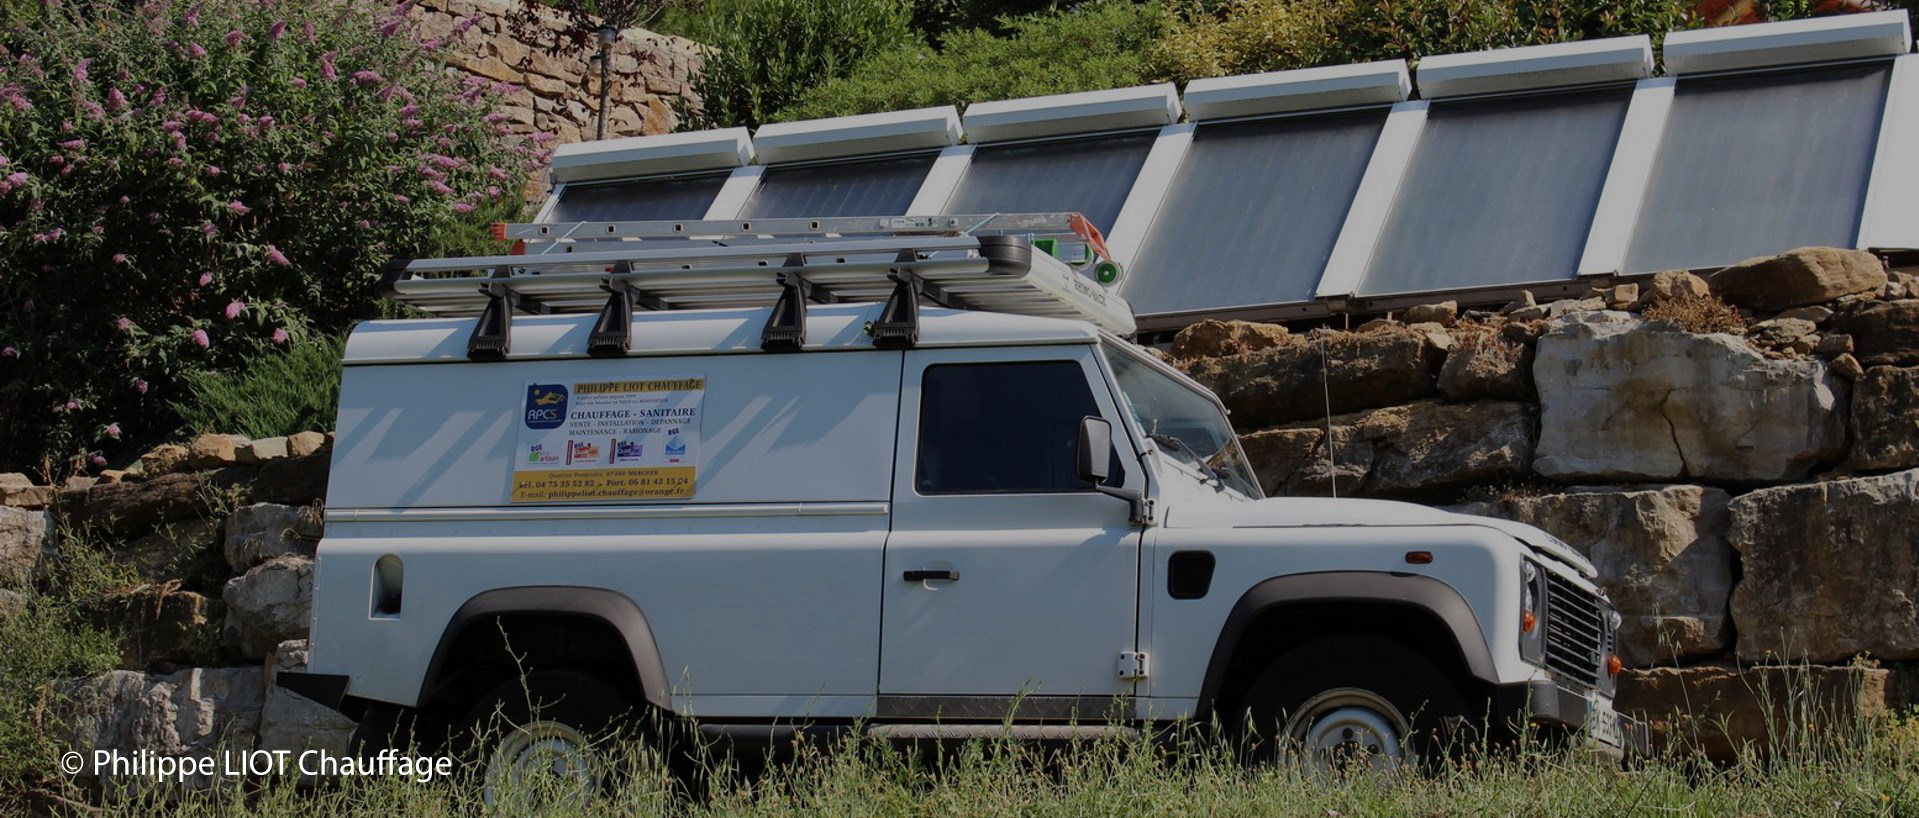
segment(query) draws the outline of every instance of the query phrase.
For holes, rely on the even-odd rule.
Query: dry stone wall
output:
[[[273,673],[304,668],[315,548],[323,532],[321,510],[331,452],[329,435],[310,431],[285,438],[254,439],[206,434],[185,445],[160,446],[131,470],[72,480],[64,487],[35,486],[20,474],[0,478],[0,617],[17,615],[61,548],[101,545],[139,584],[80,601],[82,618],[118,637],[121,668],[99,675],[55,684],[48,703],[58,737],[76,748],[200,756],[218,749],[298,750],[318,747],[342,753],[354,725],[328,708],[272,685]],[[209,779],[186,782],[189,786],[215,786],[224,782]],[[110,789],[126,781],[82,781]]]
[[[520,133],[545,132],[564,144],[593,139],[598,108],[599,72],[588,64],[591,52],[549,54],[546,49],[556,41],[554,32],[563,28],[558,14],[544,14],[545,23],[530,37],[518,37],[505,22],[507,14],[520,6],[517,0],[422,0],[414,7],[424,36],[451,41],[442,54],[451,69],[511,86],[503,98],[507,124]],[[700,64],[699,45],[689,40],[637,29],[624,32],[610,50],[606,130],[607,138],[668,133],[678,124],[672,108],[675,99],[693,99],[689,80]]]
[[[1750,260],[1703,277],[1675,271],[1543,305],[1527,295],[1499,310],[1462,311],[1452,302],[1422,307],[1345,332],[1208,321],[1187,328],[1170,345],[1173,360],[1226,401],[1261,484],[1271,495],[1369,496],[1460,504],[1457,510],[1526,522],[1552,532],[1591,558],[1623,616],[1621,704],[1651,716],[1661,741],[1725,758],[1767,735],[1776,718],[1762,711],[1755,690],[1809,678],[1830,713],[1879,713],[1890,705],[1888,675],[1908,674],[1919,660],[1919,439],[1919,277],[1887,270],[1871,253],[1805,247],[1776,257]],[[1780,667],[1803,664],[1795,678]]]

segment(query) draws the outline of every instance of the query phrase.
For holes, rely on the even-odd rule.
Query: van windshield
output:
[[[1212,398],[1173,379],[1134,354],[1104,342],[1100,347],[1112,368],[1128,409],[1139,425],[1161,452],[1218,481],[1220,486],[1256,500],[1263,496],[1223,411]]]

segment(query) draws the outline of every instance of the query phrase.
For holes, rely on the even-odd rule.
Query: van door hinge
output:
[[[1148,657],[1146,653],[1133,651],[1120,652],[1118,663],[1118,677],[1122,680],[1134,680],[1143,679],[1148,676]]]

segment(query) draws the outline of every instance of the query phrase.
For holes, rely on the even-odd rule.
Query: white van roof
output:
[[[761,332],[772,311],[772,307],[636,312],[632,317],[630,357],[730,354],[734,353],[775,354],[762,351]],[[926,307],[920,313],[919,347],[973,347],[978,346],[1094,343],[1102,333],[1085,321],[1001,313]],[[468,362],[468,340],[479,321],[476,317],[365,321],[349,337],[343,358],[346,365]],[[595,314],[521,315],[514,319],[510,360],[587,358]],[[865,326],[881,317],[882,303],[814,305],[807,308],[808,332],[802,354],[874,349]]]

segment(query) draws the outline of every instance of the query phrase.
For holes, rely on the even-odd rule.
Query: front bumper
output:
[[[1649,732],[1646,723],[1614,711],[1610,699],[1564,687],[1549,679],[1498,686],[1495,702],[1498,712],[1508,714],[1517,722],[1565,729],[1594,750],[1616,757],[1645,754],[1649,744]]]

